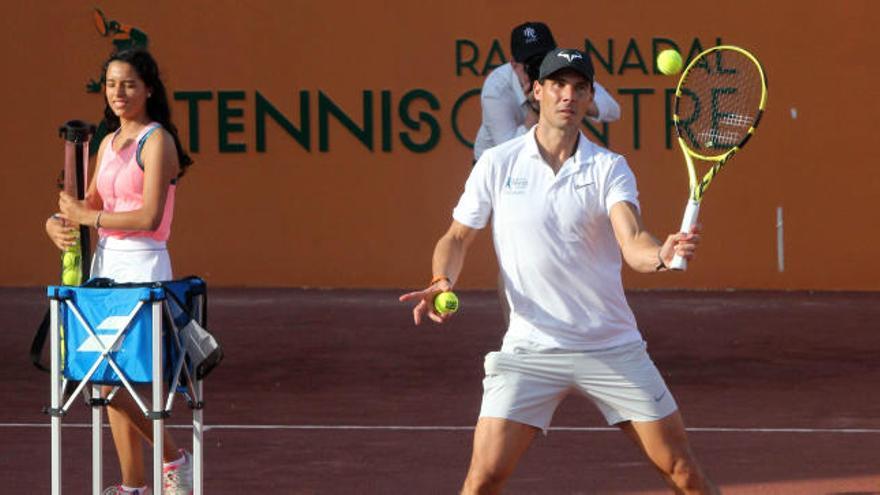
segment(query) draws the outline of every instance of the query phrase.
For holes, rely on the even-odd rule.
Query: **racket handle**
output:
[[[700,203],[691,199],[687,203],[684,214],[680,230],[683,233],[690,233],[693,226],[696,225],[700,206]],[[687,260],[677,255],[675,255],[669,267],[669,269],[683,271],[687,269]]]

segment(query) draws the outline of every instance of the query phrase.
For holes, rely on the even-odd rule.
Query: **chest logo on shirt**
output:
[[[528,178],[523,177],[519,178],[509,176],[504,184],[503,192],[506,194],[524,194],[528,186]]]

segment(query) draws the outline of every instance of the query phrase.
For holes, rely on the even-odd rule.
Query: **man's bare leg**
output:
[[[703,473],[690,447],[680,413],[677,411],[661,420],[642,422],[626,422],[618,425],[639,446],[677,494],[689,494],[714,495],[719,493],[717,489]]]
[[[461,493],[465,495],[486,494],[499,494],[505,482],[513,472],[519,460],[528,448],[535,435],[540,429],[532,426],[500,418],[483,417],[479,419],[475,431],[472,457],[470,467]]]

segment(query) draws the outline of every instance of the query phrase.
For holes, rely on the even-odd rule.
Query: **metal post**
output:
[[[92,405],[92,475],[93,487],[92,491],[93,495],[101,495],[103,489],[102,468],[102,448],[103,406]],[[99,399],[101,396],[101,387],[98,385],[91,385],[91,399]]]
[[[203,473],[204,469],[203,464],[203,436],[204,432],[203,411],[203,407],[197,407],[193,412],[193,471],[194,495],[203,495]],[[203,395],[203,384],[202,380],[196,380],[194,386],[197,397],[193,398],[201,403]]]
[[[203,381],[197,378],[194,384],[196,407],[193,411],[193,437],[192,441],[193,447],[193,471],[194,495],[203,495],[203,475],[204,471],[203,458],[204,451],[203,444],[204,428],[203,411]],[[204,295],[200,295],[197,300],[198,307],[196,316],[199,324],[203,324],[205,316],[205,302]]]
[[[784,272],[785,267],[784,258],[784,239],[783,210],[782,206],[778,206],[776,214],[777,242],[777,268],[780,273]]]
[[[163,458],[163,430],[164,422],[163,417],[164,403],[162,399],[163,377],[162,369],[163,365],[162,352],[162,301],[152,301],[152,385],[153,435],[153,490],[156,495],[161,495],[163,490],[162,476]]]
[[[61,377],[60,354],[59,319],[59,301],[53,297],[50,302],[50,407],[52,412],[51,419],[51,495],[61,495],[61,416],[57,413],[61,405]]]

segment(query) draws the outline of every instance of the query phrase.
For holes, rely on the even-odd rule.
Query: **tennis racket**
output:
[[[678,141],[684,155],[689,178],[690,196],[686,206],[680,231],[688,234],[696,223],[703,196],[717,174],[725,165],[753,136],[764,111],[767,98],[767,83],[764,71],[756,57],[744,49],[735,46],[723,45],[705,50],[695,57],[686,67],[679,81],[675,95],[673,119],[678,136]],[[712,165],[699,181],[694,164],[696,158]],[[676,254],[670,266],[672,270],[687,270],[687,261]]]

